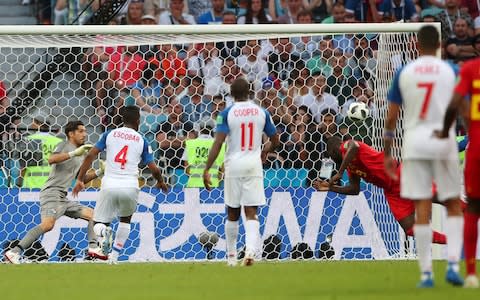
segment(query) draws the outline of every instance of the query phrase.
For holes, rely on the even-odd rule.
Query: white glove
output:
[[[103,160],[99,160],[99,169],[95,171],[96,176],[99,177],[103,176],[104,174],[105,169],[106,165],[105,161]]]
[[[91,149],[93,148],[93,145],[89,144],[85,144],[72,151],[68,153],[70,157],[78,156],[82,156],[83,155]]]

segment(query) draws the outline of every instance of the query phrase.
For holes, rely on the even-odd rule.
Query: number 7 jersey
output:
[[[101,151],[106,151],[106,165],[105,174],[102,180],[102,189],[109,188],[139,188],[138,179],[139,170],[137,165],[142,161],[147,164],[153,161],[153,156],[147,141],[134,129],[126,127],[122,127],[109,131],[105,132],[95,146]]]
[[[227,134],[226,145],[225,164],[225,177],[263,177],[263,171],[261,159],[262,140],[262,136],[264,132],[270,137],[277,133],[270,115],[267,111],[250,101],[244,101],[242,102],[236,102],[231,106],[222,111],[217,118],[217,132],[219,132]]]
[[[402,154],[402,159],[459,159],[456,153],[455,133],[452,127],[449,140],[441,140],[433,136],[433,130],[442,130],[444,116],[452,97],[455,84],[455,75],[452,67],[440,59],[433,56],[421,56],[398,71],[394,78],[388,94],[389,101],[403,106],[404,118],[403,126],[404,130]]]

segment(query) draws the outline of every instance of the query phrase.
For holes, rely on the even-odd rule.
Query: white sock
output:
[[[249,250],[256,251],[257,247],[257,243],[259,238],[259,221],[257,220],[248,220],[245,222],[246,240],[246,250]]]
[[[97,237],[103,237],[105,228],[106,228],[106,225],[102,223],[96,223],[93,228],[94,232]]]
[[[452,216],[446,218],[445,231],[447,239],[447,255],[449,264],[455,272],[459,272],[459,262],[461,254],[463,242],[463,234],[464,218],[460,216]]]
[[[125,243],[129,236],[130,232],[130,224],[128,223],[124,223],[120,222],[117,229],[113,246],[113,252],[115,252],[119,253],[123,248]]]
[[[432,273],[432,266],[431,247],[433,232],[430,224],[425,225],[423,224],[414,224],[414,235],[416,243],[416,248],[419,261],[420,269],[422,273],[428,272]]]
[[[57,25],[65,25],[67,24],[68,8],[66,8],[59,10],[55,9],[54,12],[55,19],[54,20],[54,24]]]
[[[237,240],[239,227],[239,223],[238,221],[234,221],[226,220],[225,225],[226,243],[227,251],[227,255],[231,255],[232,254],[236,256],[237,250],[236,245],[237,247]]]

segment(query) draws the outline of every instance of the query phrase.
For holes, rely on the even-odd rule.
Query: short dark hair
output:
[[[140,111],[139,107],[135,106],[126,106],[121,108],[120,113],[122,117],[123,123],[126,124],[133,125],[139,122],[140,116]]]
[[[337,148],[341,145],[342,141],[342,140],[340,137],[336,136],[332,136],[328,138],[326,142],[327,144],[327,151],[332,151],[332,150]]]
[[[425,50],[436,50],[439,46],[440,40],[440,36],[438,31],[434,26],[430,25],[426,25],[422,27],[421,27],[419,31],[418,32],[418,41],[420,48],[421,48]]]
[[[64,131],[67,138],[69,137],[69,133],[72,132],[73,132],[78,129],[79,126],[84,126],[84,124],[82,121],[78,120],[73,120],[75,121],[69,121],[66,125]]]
[[[248,97],[250,90],[250,85],[248,81],[244,78],[240,77],[240,78],[235,79],[231,86],[231,94],[235,99],[236,100],[246,100]]]

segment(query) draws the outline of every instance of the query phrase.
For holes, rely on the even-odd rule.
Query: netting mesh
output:
[[[68,120],[79,119],[86,125],[89,143],[95,143],[104,131],[116,127],[120,122],[118,113],[121,106],[136,105],[141,108],[141,132],[152,146],[156,160],[172,189],[167,195],[157,191],[149,173],[143,166],[139,181],[142,187],[137,211],[132,220],[132,231],[119,260],[139,261],[221,259],[225,258],[224,209],[222,185],[210,192],[200,188],[191,188],[185,161],[185,140],[198,138],[204,125],[214,120],[219,112],[232,103],[230,84],[236,77],[243,76],[251,83],[251,99],[270,112],[281,136],[282,148],[270,156],[265,165],[265,186],[268,205],[260,209],[261,238],[257,254],[265,259],[310,258],[362,259],[402,257],[404,253],[403,236],[386,203],[382,190],[364,183],[359,197],[315,192],[311,185],[312,180],[318,178],[325,152],[325,140],[332,135],[357,139],[380,149],[388,86],[395,70],[416,55],[412,33],[362,33],[360,26],[358,34],[343,33],[310,35],[290,34],[280,38],[270,35],[192,35],[187,37],[180,35],[91,36],[1,36],[0,71],[11,102],[3,115],[1,191],[0,196],[0,242],[6,250],[40,221],[39,190],[43,183],[25,185],[24,173],[29,167],[44,166],[51,151],[29,137],[38,131],[64,139],[63,128]],[[54,228],[23,254],[26,259],[56,261],[83,258],[88,245],[86,221],[64,217],[59,218]],[[97,178],[79,198],[82,204],[94,208],[100,182]],[[364,101],[369,113],[361,122],[348,117],[350,104]],[[238,249],[243,249],[244,230],[240,229]]]

